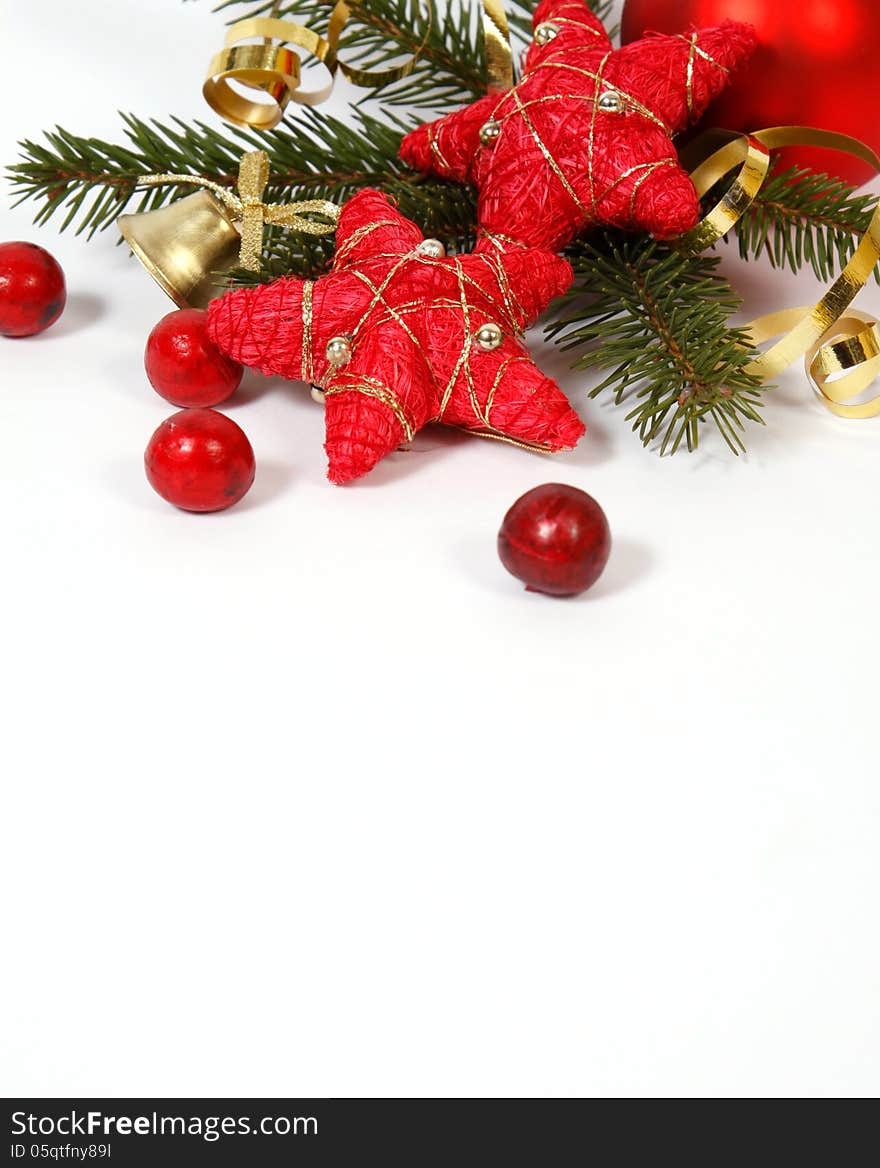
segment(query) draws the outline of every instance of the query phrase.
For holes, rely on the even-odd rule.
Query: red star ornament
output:
[[[331,481],[342,484],[362,476],[431,420],[547,452],[574,447],[585,429],[557,384],[539,371],[523,342],[524,329],[572,282],[571,266],[552,253],[518,248],[508,254],[487,238],[469,255],[446,257],[437,241],[430,241],[380,193],[366,189],[346,202],[337,229],[337,251],[331,273],[313,282],[288,277],[260,287],[230,292],[209,306],[208,333],[216,345],[233,359],[260,371],[321,386],[326,396],[326,447]]]
[[[734,22],[678,36],[650,35],[615,51],[603,26],[583,0],[543,0],[534,15],[535,37],[525,57],[523,79],[511,90],[486,96],[470,106],[411,132],[403,139],[401,158],[418,170],[473,183],[480,189],[479,220],[485,234],[559,251],[588,225],[603,224],[649,232],[659,238],[671,238],[692,228],[700,217],[697,195],[689,176],[678,164],[672,136],[699,119],[712,99],[726,86],[733,70],[746,61],[757,43],[752,27]]]

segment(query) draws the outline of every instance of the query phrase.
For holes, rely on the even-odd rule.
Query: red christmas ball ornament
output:
[[[506,514],[498,536],[498,555],[508,571],[526,584],[527,590],[558,596],[572,596],[584,592],[597,581],[605,567],[611,550],[611,534],[605,514],[597,502],[587,493],[569,485],[550,483],[536,487],[519,498]]]
[[[35,335],[50,327],[62,313],[66,302],[66,289],[63,271],[52,255],[44,249],[32,243],[17,241],[0,244],[0,335],[19,338]]]
[[[638,40],[648,28],[672,35],[724,18],[746,22],[756,29],[759,45],[748,66],[735,76],[726,92],[709,108],[703,123],[747,132],[778,125],[809,126],[844,133],[862,140],[880,153],[880,121],[876,114],[880,93],[880,72],[876,66],[880,50],[880,27],[875,0],[727,0],[626,0],[622,20],[622,42]],[[867,164],[836,151],[798,146],[781,152],[784,166],[799,165],[834,174],[858,186],[873,175]]]
[[[255,480],[255,454],[245,433],[233,420],[211,409],[187,409],[173,415],[164,421],[154,433],[145,451],[145,470],[151,486],[165,499],[181,509],[199,512],[219,511],[235,504],[246,494]]]
[[[206,310],[185,309],[171,312],[161,319],[150,334],[145,351],[145,367],[150,384],[165,399],[175,405],[186,408],[212,407],[228,399],[238,387],[243,375],[243,366],[220,352],[208,336]]]

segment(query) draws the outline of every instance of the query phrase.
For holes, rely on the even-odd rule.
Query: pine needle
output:
[[[372,185],[396,197],[402,211],[415,219],[424,230],[460,250],[472,245],[475,228],[475,198],[471,189],[416,174],[397,161],[400,139],[408,127],[388,113],[382,121],[359,109],[348,122],[314,110],[302,110],[297,121],[266,134],[226,126],[221,132],[197,121],[191,126],[175,118],[167,122],[145,121],[133,115],[122,115],[127,142],[124,146],[77,136],[60,128],[45,134],[46,142],[21,142],[22,160],[8,170],[18,202],[33,198],[41,203],[35,220],[42,225],[63,211],[62,230],[76,223],[90,235],[111,225],[135,195],[138,181],[150,173],[195,174],[231,188],[235,185],[240,157],[247,150],[264,149],[270,159],[270,178],[265,197],[268,201],[288,202],[298,198],[325,198],[341,203],[356,190]],[[269,234],[267,266],[274,273],[287,255],[293,272],[302,274],[327,261],[326,241],[302,241],[288,233]],[[192,185],[169,183],[144,192],[133,210],[149,210],[193,192]],[[96,192],[97,202],[86,201],[91,191]]]
[[[773,267],[798,271],[807,266],[811,267],[818,280],[826,282],[835,277],[849,262],[867,228],[877,205],[876,196],[856,194],[853,188],[838,178],[800,168],[794,168],[779,172],[772,171],[751,207],[737,225],[736,234],[742,259],[753,260],[766,256]],[[880,267],[874,275],[880,282]]]
[[[761,393],[765,387],[744,368],[756,356],[743,330],[730,327],[729,320],[741,303],[728,282],[719,273],[717,256],[684,257],[667,246],[647,238],[602,231],[571,248],[569,256],[579,277],[547,329],[564,351],[579,351],[573,368],[608,370],[608,375],[591,393],[592,398],[610,390],[616,403],[632,403],[627,418],[645,446],[654,444],[661,454],[697,449],[703,423],[712,422],[734,455],[745,451],[744,422],[760,422]]]

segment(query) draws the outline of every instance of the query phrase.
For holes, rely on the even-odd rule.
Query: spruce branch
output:
[[[877,205],[876,196],[856,194],[853,188],[837,178],[800,168],[793,168],[780,172],[772,171],[753,203],[735,228],[741,257],[748,260],[766,255],[774,268],[786,267],[796,272],[810,264],[818,280],[826,282],[838,274],[850,260],[867,228]],[[880,282],[880,267],[874,275]]]
[[[627,417],[645,445],[659,441],[659,453],[673,453],[684,444],[690,451],[697,449],[703,424],[712,421],[733,453],[745,452],[745,422],[761,423],[761,382],[745,369],[756,354],[743,330],[729,327],[729,319],[742,303],[717,269],[721,260],[712,256],[685,257],[657,241],[605,231],[571,248],[570,258],[579,277],[575,287],[562,302],[548,331],[565,351],[580,350],[573,368],[609,370],[608,376],[590,393],[593,398],[610,389],[616,402],[634,402]]]
[[[119,145],[74,135],[60,128],[46,134],[46,142],[22,142],[22,159],[8,170],[18,202],[33,198],[42,202],[35,219],[42,224],[64,211],[61,230],[77,222],[77,231],[92,234],[111,225],[135,195],[139,179],[154,173],[193,174],[233,188],[241,155],[245,150],[264,149],[270,158],[270,178],[265,197],[267,201],[291,202],[299,198],[326,198],[340,203],[357,189],[371,185],[396,197],[402,209],[427,231],[462,249],[473,236],[475,217],[473,191],[415,173],[398,161],[397,155],[405,124],[390,117],[383,122],[358,109],[346,123],[316,110],[303,110],[299,120],[266,134],[226,126],[222,132],[199,122],[189,126],[176,117],[164,123],[122,114],[127,144]],[[134,210],[148,210],[193,192],[191,185],[168,183],[143,192]],[[286,232],[275,254],[276,263],[288,252],[295,271],[301,267],[299,242]]]
[[[140,178],[155,172],[192,173],[224,185],[234,185],[239,155],[245,149],[266,149],[273,175],[267,197],[291,200],[300,189],[314,197],[341,199],[360,187],[371,185],[390,191],[423,228],[455,247],[464,248],[473,236],[473,193],[408,172],[396,159],[401,135],[408,128],[385,109],[386,121],[356,110],[350,124],[302,107],[276,132],[265,134],[229,126],[222,133],[198,121],[189,126],[176,117],[164,123],[123,114],[127,143],[122,145],[76,135],[60,127],[46,133],[46,142],[23,141],[21,161],[7,169],[18,203],[32,198],[41,202],[35,221],[41,225],[63,210],[62,230],[74,223],[90,237],[113,222],[131,203]],[[432,81],[443,85],[443,67],[456,67],[456,101],[482,92],[485,85],[484,46],[478,16],[482,10],[481,0],[452,0],[442,25],[434,28],[421,67],[431,75],[426,79],[418,73],[398,84],[397,97],[430,102]],[[366,34],[392,38],[385,45],[411,48],[421,43],[423,6],[418,0],[372,0],[353,6],[367,24]],[[225,0],[220,9],[244,8],[242,15],[273,15],[313,22],[333,9],[333,0]],[[171,183],[146,190],[130,209],[139,213],[190,193],[191,187]],[[302,264],[297,251],[281,244],[272,262],[277,266],[288,249],[296,271]],[[510,0],[523,20],[531,14],[530,0]],[[387,88],[380,91],[386,104],[393,96]],[[451,87],[443,98],[452,98]]]

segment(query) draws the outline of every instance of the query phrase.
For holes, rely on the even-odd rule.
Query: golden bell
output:
[[[116,224],[133,252],[156,281],[179,307],[203,308],[226,291],[219,283],[218,276],[238,264],[242,237],[227,209],[209,190],[200,191],[153,211],[120,216]]]

